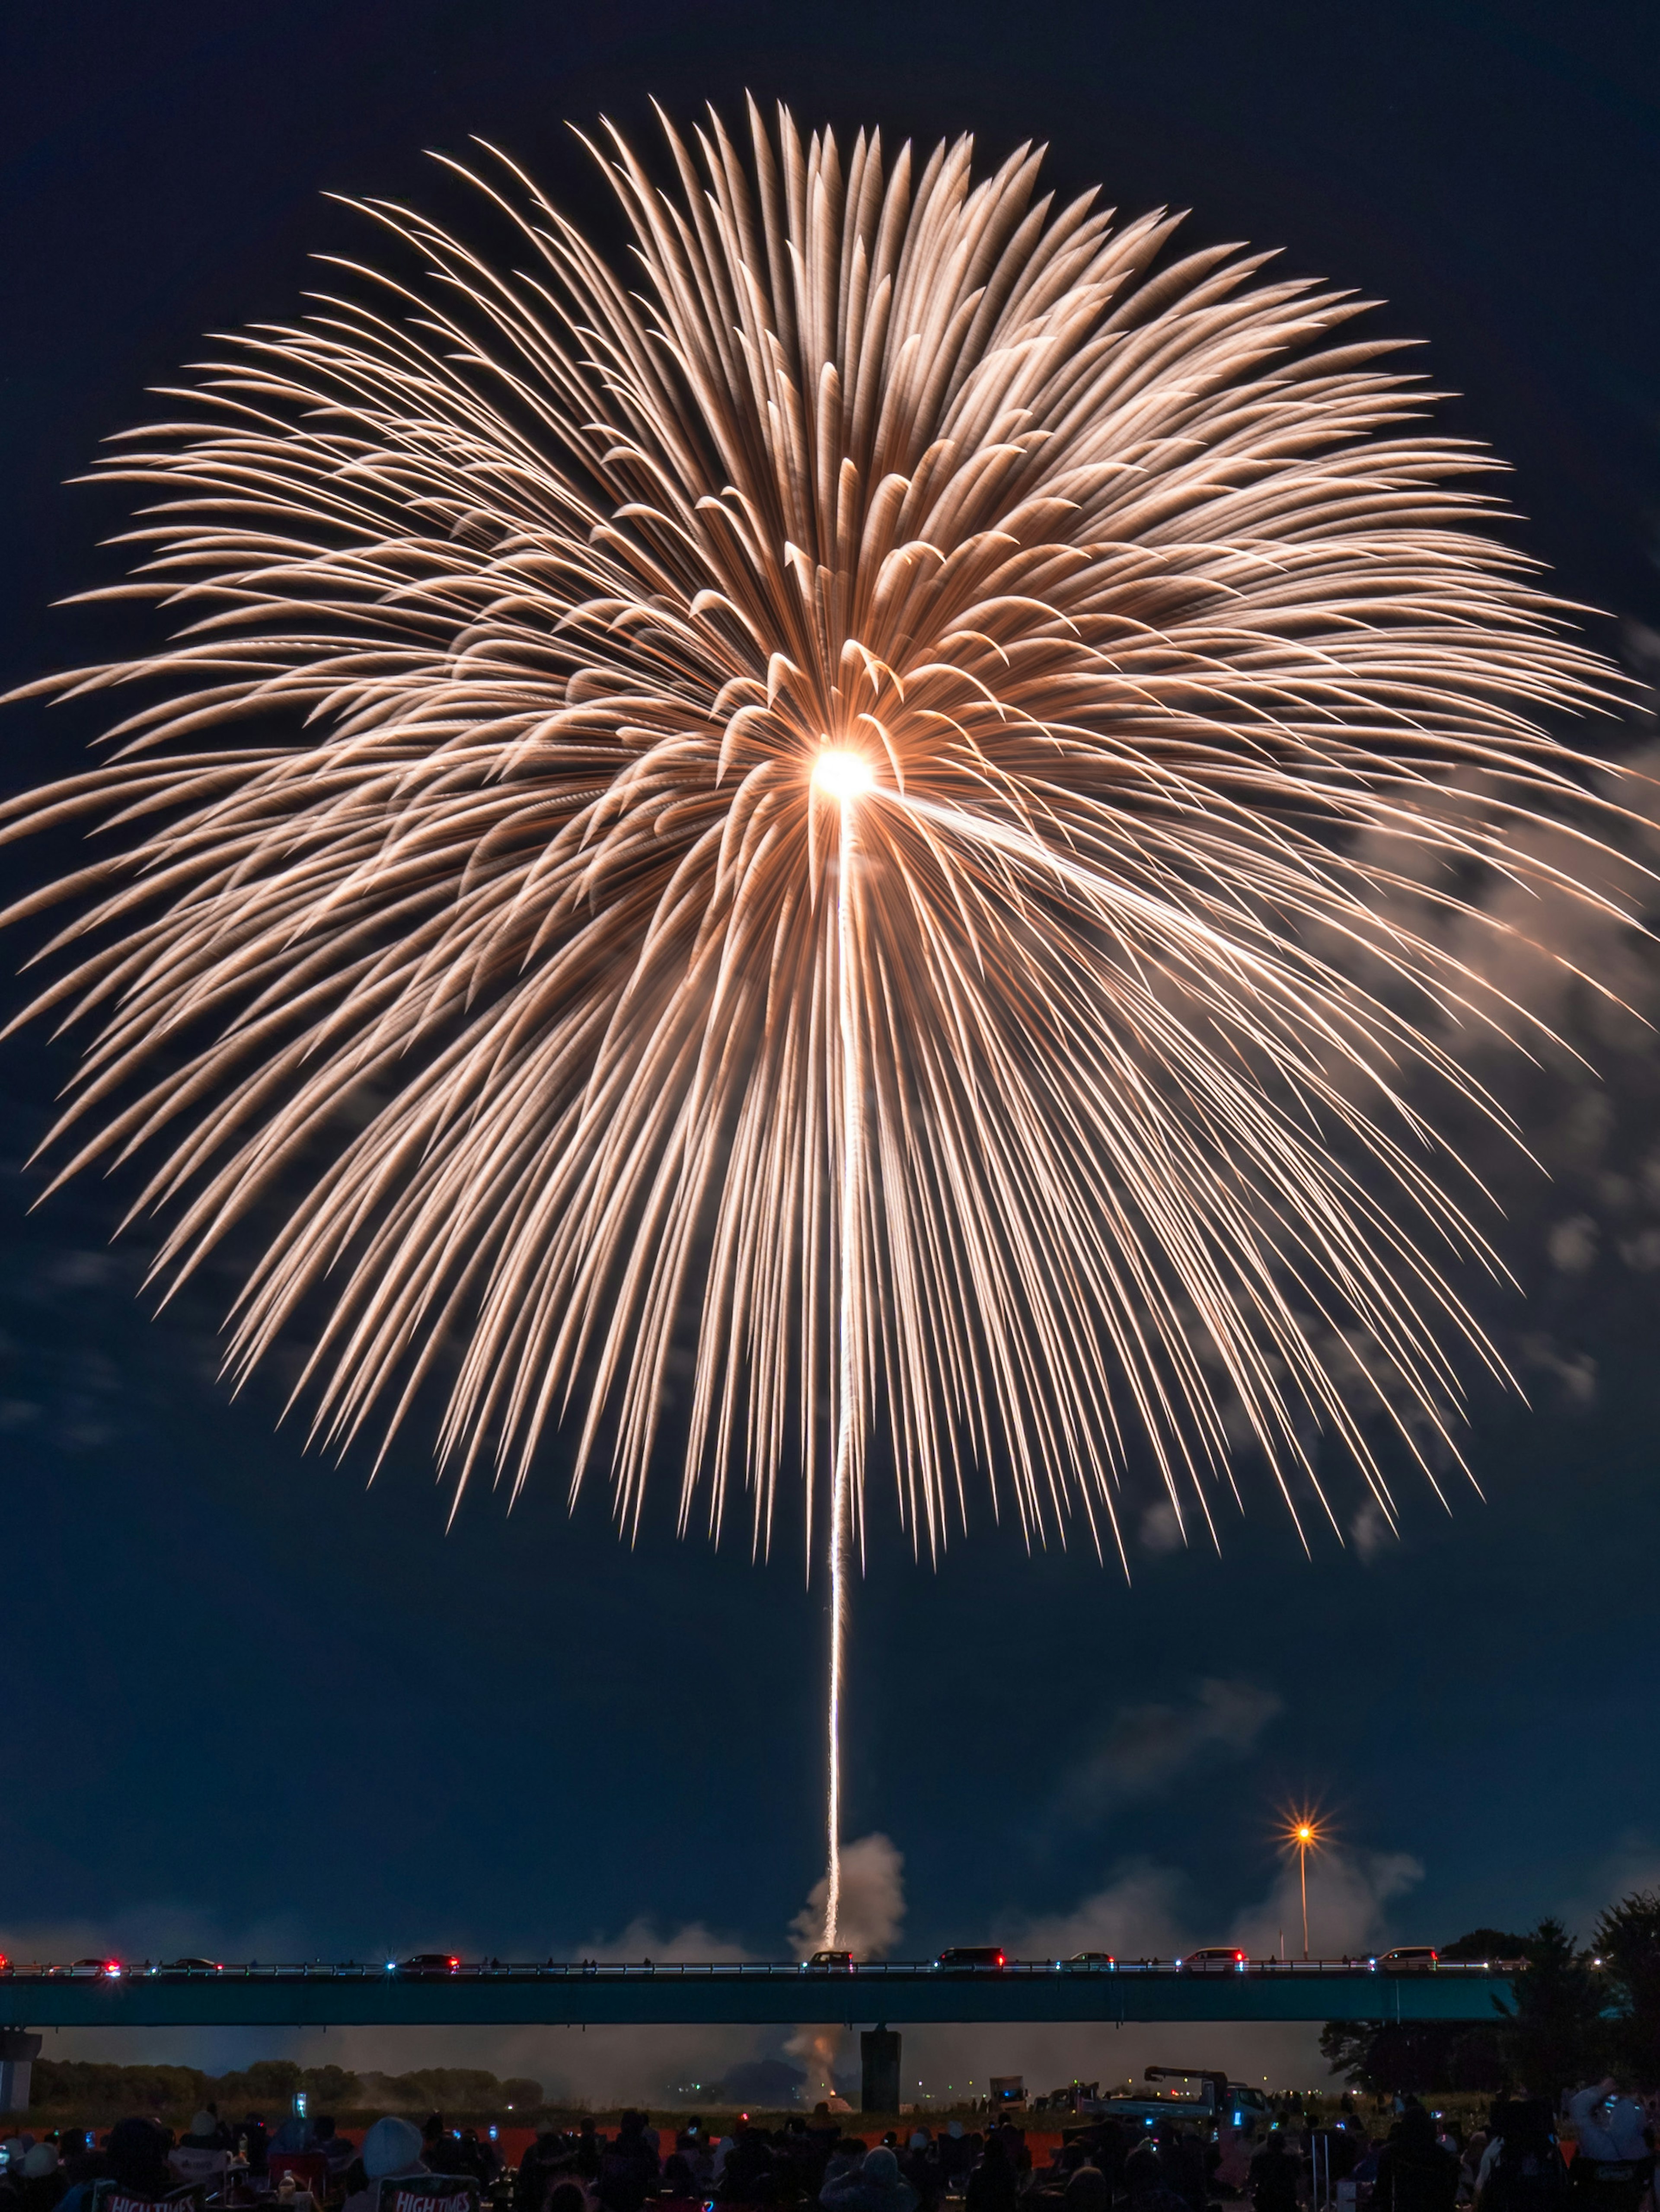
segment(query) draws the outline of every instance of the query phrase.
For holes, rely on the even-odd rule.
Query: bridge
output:
[[[793,1962],[502,1964],[494,1961],[449,1970],[380,1964],[20,1966],[0,1972],[0,2028],[226,2027],[735,2025],[983,2023],[1300,2022],[1335,2018],[1392,2021],[1492,2020],[1495,1999],[1509,2004],[1514,1967],[1444,1964],[1431,1971],[1391,1971],[1362,1961],[1250,1961],[1243,1969],[1184,1967],[1174,1961],[1125,1961],[1099,1966],[1012,1961],[1001,1968],[943,1969],[930,1962],[860,1964],[854,1972],[806,1972]]]

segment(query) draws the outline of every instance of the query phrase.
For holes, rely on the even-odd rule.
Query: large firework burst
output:
[[[137,1205],[167,1212],[161,1274],[185,1275],[258,1206],[281,1215],[232,1316],[230,1365],[244,1374],[304,1307],[319,1434],[391,1433],[424,1388],[443,1394],[442,1459],[520,1480],[549,1422],[577,1418],[576,1471],[608,1456],[623,1522],[635,1522],[678,1374],[682,1523],[740,1470],[764,1530],[781,1470],[831,1468],[836,1598],[873,1422],[891,1434],[903,1515],[931,1549],[962,1504],[965,1462],[998,1468],[1029,1532],[1078,1511],[1109,1545],[1126,1455],[1150,1453],[1181,1511],[1201,1506],[1243,1421],[1286,1488],[1315,1482],[1313,1433],[1342,1438],[1387,1503],[1342,1336],[1365,1335],[1379,1407],[1411,1440],[1456,1407],[1455,1340],[1490,1358],[1444,1269],[1481,1243],[1436,1174],[1434,1139],[1406,1095],[1417,1066],[1472,1088],[1432,1040],[1469,985],[1438,938],[1381,918],[1396,879],[1456,907],[1475,866],[1547,878],[1517,829],[1577,779],[1538,718],[1598,696],[1605,678],[1513,552],[1476,530],[1478,453],[1418,428],[1420,395],[1347,328],[1359,304],[1225,246],[1172,258],[1173,218],[1050,204],[1028,149],[976,182],[966,139],[914,161],[751,119],[747,155],[720,126],[670,143],[679,190],[660,192],[614,134],[604,162],[634,240],[626,277],[505,161],[483,186],[516,234],[515,269],[384,203],[403,278],[359,269],[300,324],[249,333],[112,467],[151,494],[132,585],[184,618],[165,650],[41,688],[161,688],[118,724],[101,765],[7,809],[8,836],[88,815],[111,851],[13,913],[74,897],[59,976],[36,1000],[90,1029],[61,1172],[142,1152],[154,1163]]]

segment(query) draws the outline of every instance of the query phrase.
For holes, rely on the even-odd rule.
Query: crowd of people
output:
[[[380,2181],[429,2176],[456,2177],[473,2185],[469,2192],[478,2203],[502,2180],[502,2163],[493,2144],[471,2127],[456,2131],[434,2113],[423,2127],[390,2115],[367,2130],[361,2148],[340,2133],[333,2118],[290,2118],[272,2131],[261,2114],[251,2112],[237,2123],[204,2108],[180,2135],[145,2117],[125,2118],[100,2140],[85,2129],[64,2128],[39,2140],[23,2131],[0,2141],[0,2212],[95,2212],[113,2197],[117,2212],[131,2204],[227,2204],[296,2200],[295,2212],[338,2203],[351,2212],[379,2212]]]
[[[609,2136],[591,2118],[569,2129],[544,2128],[510,2174],[489,2138],[431,2115],[423,2128],[396,2115],[380,2118],[355,2147],[328,2118],[289,2120],[272,2133],[258,2113],[231,2123],[204,2109],[178,2137],[148,2118],[122,2119],[100,2140],[69,2128],[38,2140],[21,2131],[0,2142],[0,2212],[136,2212],[148,2205],[303,2199],[353,2212],[387,2212],[383,2184],[400,2184],[402,2197],[513,2212],[697,2212],[702,2208],[756,2208],[756,2212],[935,2212],[948,2197],[964,2212],[1220,2212],[1230,2197],[1263,2212],[1660,2212],[1654,2191],[1657,2107],[1608,2079],[1566,2100],[1574,2158],[1565,2160],[1551,2103],[1525,2097],[1500,2098],[1469,2136],[1414,2100],[1402,2100],[1384,2134],[1375,2136],[1351,2099],[1333,2118],[1310,2121],[1289,2106],[1257,2138],[1222,2141],[1173,2117],[1146,2124],[1109,2117],[1069,2129],[1041,2168],[1012,2118],[988,2115],[985,2126],[918,2124],[874,2144],[845,2133],[825,2106],[773,2129],[744,2121],[722,2133],[692,2118],[671,2133],[630,2110]]]

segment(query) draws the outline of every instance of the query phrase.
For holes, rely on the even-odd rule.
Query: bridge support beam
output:
[[[861,2083],[860,2108],[865,2112],[897,2113],[900,2105],[901,2035],[883,2026],[860,2033]]]
[[[39,2057],[43,2038],[19,2028],[0,2027],[0,2112],[25,2112],[29,2106],[33,2062]]]

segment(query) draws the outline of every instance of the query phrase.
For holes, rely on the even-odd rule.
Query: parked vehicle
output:
[[[1189,1953],[1175,1961],[1177,1970],[1190,1973],[1246,1972],[1250,1961],[1244,1951],[1236,1947],[1205,1947]]]
[[[934,1962],[935,1970],[948,1972],[965,1972],[1001,1971],[1006,1965],[1005,1952],[995,1947],[952,1947],[942,1951]]]
[[[800,1970],[803,1973],[851,1973],[855,1971],[853,1954],[850,1951],[821,1950],[813,1954],[802,1963]]]
[[[1189,2121],[1223,2140],[1237,2136],[1249,2138],[1268,2114],[1268,2099],[1261,2089],[1231,2080],[1220,2070],[1193,2070],[1155,2066],[1146,2069],[1143,2079],[1150,2084],[1170,2082],[1177,2086],[1169,2088],[1152,2087],[1142,2094],[1123,2094],[1079,2101],[1079,2111],[1097,2118],[1108,2117],[1153,2125],[1160,2119]]]

